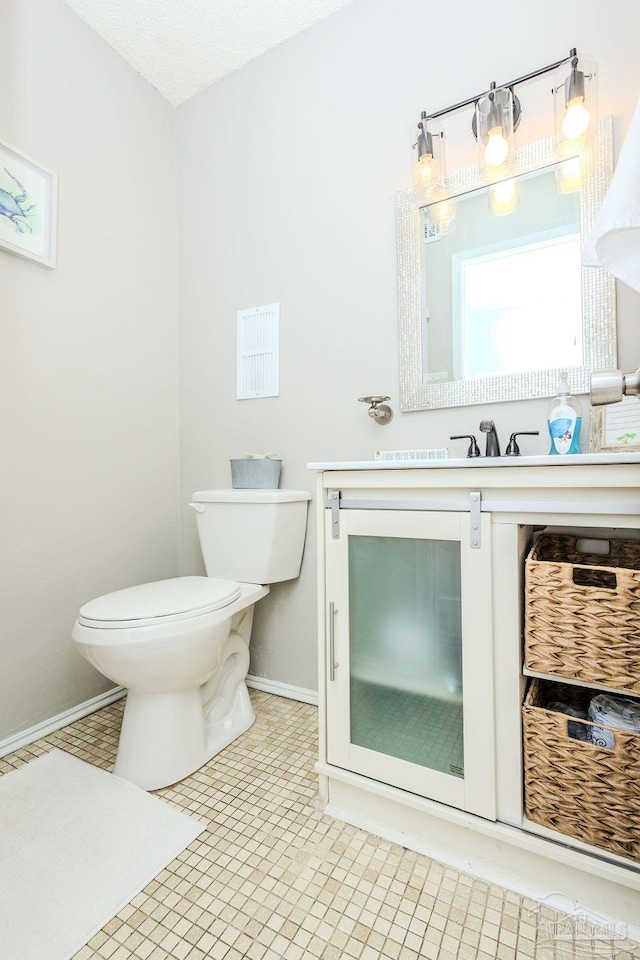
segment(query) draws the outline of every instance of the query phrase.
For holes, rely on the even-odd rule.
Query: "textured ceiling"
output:
[[[172,104],[177,105],[239,67],[346,5],[351,0],[65,0],[68,6],[104,39]]]

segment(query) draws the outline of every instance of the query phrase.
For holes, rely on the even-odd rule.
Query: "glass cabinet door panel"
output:
[[[421,510],[377,507],[371,509],[341,507],[337,525],[331,509],[325,513],[326,641],[322,653],[324,698],[326,703],[326,757],[330,767],[495,820],[495,737],[493,711],[487,708],[493,697],[493,629],[491,569],[491,517],[482,513],[474,539],[482,541],[479,547],[472,544],[469,512],[425,508]]]
[[[459,541],[351,535],[349,539],[350,743],[459,778],[464,777],[462,666],[461,557]]]

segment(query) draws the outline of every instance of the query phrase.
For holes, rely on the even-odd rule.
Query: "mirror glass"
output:
[[[444,194],[429,203],[416,189],[398,195],[398,242],[400,329],[401,409],[410,410],[554,395],[559,371],[568,370],[574,393],[587,392],[590,370],[616,366],[614,283],[603,269],[581,267],[582,245],[611,176],[611,124],[601,120],[592,150],[580,161],[582,174],[567,186],[564,165],[554,162],[552,137],[518,151],[514,178],[491,186],[479,183],[476,166],[458,171],[448,180]]]

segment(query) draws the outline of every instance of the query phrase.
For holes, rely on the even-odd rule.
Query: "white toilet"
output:
[[[255,602],[269,593],[269,584],[296,578],[299,574],[304,546],[309,492],[262,489],[204,490],[193,495],[192,507],[196,510],[199,535],[207,576],[182,577],[127,588],[90,601],[82,607],[71,635],[80,653],[105,676],[129,689],[114,773],[148,790],[158,789],[185,778],[250,727],[255,719],[245,682],[249,664],[249,644]]]

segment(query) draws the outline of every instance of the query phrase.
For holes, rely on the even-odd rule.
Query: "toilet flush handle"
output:
[[[188,504],[191,507],[197,512],[200,513],[204,513],[205,511],[205,507],[202,503],[192,502]]]

